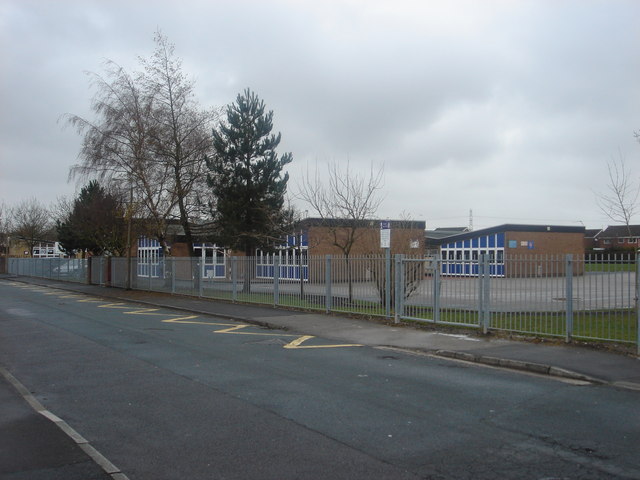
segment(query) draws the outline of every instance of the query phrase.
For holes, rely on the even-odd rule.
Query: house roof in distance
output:
[[[603,231],[598,234],[598,238],[609,238],[630,237],[628,236],[636,237],[640,237],[640,225],[629,225],[628,227],[625,225],[615,225],[611,226],[607,226]]]
[[[434,239],[434,242],[440,244],[463,240],[480,236],[488,235],[505,232],[522,232],[575,233],[580,233],[584,234],[585,230],[585,226],[569,226],[547,225],[506,224],[478,230],[464,232],[459,234],[449,236],[438,239]]]

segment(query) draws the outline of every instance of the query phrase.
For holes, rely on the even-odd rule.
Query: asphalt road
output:
[[[573,479],[640,478],[640,437],[639,392],[568,382],[376,348],[349,345],[288,332],[270,330],[213,317],[194,316],[179,312],[117,303],[42,287],[0,282],[0,363],[22,382],[47,409],[62,418],[131,479],[327,479],[419,478],[440,479]]]

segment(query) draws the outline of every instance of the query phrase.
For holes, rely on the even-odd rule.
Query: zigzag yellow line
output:
[[[233,326],[237,324],[222,323],[216,322],[194,321],[190,320],[193,319],[198,318],[198,316],[188,316],[175,318],[171,319],[163,320],[164,323],[169,323],[192,324],[213,325],[220,326]]]
[[[303,345],[301,344],[311,339],[316,337],[308,335],[305,336],[301,336],[288,344],[283,346],[283,348],[290,349],[302,349],[325,348],[331,348],[354,347],[359,347],[363,345],[358,344],[347,344],[315,345]]]
[[[236,325],[231,328],[220,330],[213,331],[216,333],[232,334],[243,335],[250,335],[267,336],[292,337],[297,335],[283,334],[272,333],[250,332],[245,332],[235,331],[242,329],[252,326],[250,325]]]
[[[162,316],[173,316],[175,315],[164,313],[153,313],[158,311],[160,309],[149,308],[145,308],[147,309],[141,309],[130,311],[123,312],[124,314],[135,315],[141,315]]]
[[[207,322],[203,321],[194,321],[198,316],[192,315],[161,320],[165,323],[196,324],[206,325],[225,326],[230,328],[212,331],[215,333],[243,335],[270,336],[289,337],[295,337],[296,335],[289,334],[250,332],[240,331],[253,325],[238,325],[234,323]],[[286,349],[304,349],[327,348],[361,347],[362,344],[302,345],[307,341],[316,337],[309,335],[302,335],[282,347]],[[124,312],[124,314],[137,315],[167,316],[167,314],[159,313],[155,313],[160,309],[152,308],[143,308]],[[127,310],[132,307],[125,305],[125,303],[110,303],[98,305],[98,308],[107,308]],[[21,284],[12,282],[11,285],[21,288],[37,291],[49,290],[48,288]],[[99,299],[89,298],[83,298],[76,301],[84,303],[102,303],[103,301]],[[59,298],[76,298],[81,295],[60,295]],[[56,295],[58,292],[45,292],[46,295]]]
[[[121,302],[117,302],[119,303],[108,303],[101,305],[98,306],[98,308],[104,308],[123,309],[131,309],[131,306],[128,306]]]

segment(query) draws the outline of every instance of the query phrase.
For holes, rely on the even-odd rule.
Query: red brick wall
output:
[[[309,255],[314,256],[334,255],[344,256],[343,250],[334,245],[334,238],[338,239],[337,243],[344,244],[350,230],[343,227],[334,228],[326,227],[310,227],[308,233]],[[391,254],[424,255],[424,231],[420,229],[391,229]],[[356,256],[376,254],[383,255],[385,251],[380,248],[380,230],[377,224],[373,227],[357,229],[353,246],[350,253],[351,256]],[[417,248],[411,248],[411,241],[417,242]]]
[[[584,255],[584,233],[538,232],[505,232],[505,265],[508,276],[556,276],[565,274],[565,258],[567,254],[572,254],[574,259],[582,259]],[[579,261],[573,264],[574,274],[582,274],[584,265]],[[516,242],[516,248],[509,248],[510,242]],[[531,241],[533,248],[529,248]]]

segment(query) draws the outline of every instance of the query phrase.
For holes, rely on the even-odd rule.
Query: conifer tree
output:
[[[64,220],[57,222],[56,229],[61,246],[67,253],[71,254],[77,251],[83,252],[87,251],[95,255],[102,255],[106,253],[121,255],[125,253],[126,246],[124,214],[122,203],[118,197],[107,191],[96,181],[92,181],[82,188],[73,205],[73,209]]]
[[[214,210],[215,242],[243,252],[248,256],[254,256],[256,248],[265,248],[282,238],[290,214],[285,207],[285,195],[289,176],[282,168],[293,160],[290,152],[279,156],[276,151],[281,139],[280,133],[272,135],[273,121],[273,111],[266,112],[264,103],[252,90],[246,89],[243,94],[238,95],[235,102],[226,107],[226,122],[221,122],[217,130],[213,131],[213,157],[206,160],[209,169],[208,182],[216,202]]]

